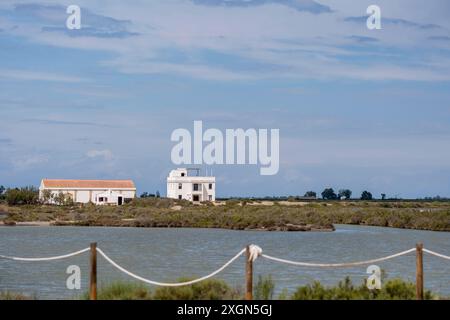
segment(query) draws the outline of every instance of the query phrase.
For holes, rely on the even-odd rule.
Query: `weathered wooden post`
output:
[[[250,247],[251,246],[247,245],[246,250],[246,289],[245,300],[253,300],[253,261],[251,260],[250,251]]]
[[[90,300],[97,300],[97,243],[91,243],[90,248],[90,296]]]
[[[424,296],[423,295],[424,282],[423,267],[423,244],[421,243],[417,243],[416,246],[416,299],[419,300],[423,300]]]

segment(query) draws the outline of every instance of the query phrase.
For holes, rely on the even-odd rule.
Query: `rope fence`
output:
[[[189,281],[176,283],[167,283],[159,282],[147,279],[137,275],[127,270],[119,265],[110,258],[99,248],[96,250],[112,265],[119,270],[128,275],[136,279],[149,284],[158,286],[171,287],[176,287],[180,286],[191,285],[208,279],[216,275],[225,269],[237,259],[245,252],[245,249],[242,250],[227,262],[221,267],[215,271],[207,275],[197,279]]]
[[[380,258],[370,260],[354,262],[344,263],[330,263],[326,264],[322,263],[315,263],[299,262],[282,259],[263,254],[261,256],[264,258],[274,261],[287,264],[306,267],[330,268],[343,268],[371,264],[391,259],[411,253],[416,251],[416,247],[408,250],[395,254]]]
[[[234,256],[219,268],[211,273],[202,277],[189,281],[173,283],[167,283],[151,280],[137,275],[121,266],[111,258],[100,248],[97,248],[97,243],[91,243],[90,247],[77,251],[63,255],[48,257],[33,258],[19,257],[0,255],[0,259],[29,262],[36,262],[60,260],[70,258],[84,253],[90,251],[90,267],[91,271],[90,276],[90,298],[95,301],[97,297],[97,252],[109,263],[117,269],[127,275],[135,279],[151,285],[167,287],[176,287],[190,285],[206,280],[213,277],[223,271],[241,256],[246,254],[246,300],[252,300],[253,284],[253,263],[260,257],[276,262],[303,267],[326,268],[345,268],[371,264],[388,260],[416,252],[416,293],[418,301],[423,299],[423,252],[443,259],[450,260],[450,256],[435,252],[427,249],[420,243],[414,248],[383,257],[379,258],[361,261],[342,263],[313,263],[309,262],[295,261],[279,258],[264,254],[262,248],[256,245],[249,245],[240,251]]]
[[[446,256],[442,254],[440,254],[430,250],[424,248],[423,251],[429,254],[445,259],[450,260],[450,256]]]
[[[86,248],[81,250],[71,253],[65,255],[49,257],[41,258],[30,258],[16,257],[0,255],[0,259],[4,259],[18,261],[37,262],[44,261],[48,261],[59,260],[69,258],[74,256],[79,255],[85,252],[90,251],[90,248]]]

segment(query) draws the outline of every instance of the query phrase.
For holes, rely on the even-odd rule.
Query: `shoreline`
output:
[[[106,227],[115,228],[115,227],[132,228],[201,228],[196,226],[173,226],[169,225],[147,226],[133,226],[128,223],[117,225],[119,224],[86,224],[82,221],[79,222],[75,221],[26,221],[18,222],[14,221],[6,223],[0,220],[0,227]],[[241,231],[252,231],[271,232],[275,231],[282,232],[335,232],[335,226],[328,227],[324,227],[313,225],[296,225],[288,224],[284,226],[277,226],[265,228],[238,228],[210,227],[207,229],[217,229]],[[127,219],[122,222],[133,222],[136,220]]]
[[[3,227],[79,227],[112,228],[146,228],[151,229],[155,228],[160,229],[175,229],[179,228],[200,229],[217,229],[222,230],[245,231],[270,232],[312,232],[327,233],[336,231],[336,228],[333,224],[333,228],[316,228],[313,226],[308,230],[283,230],[279,227],[267,228],[247,228],[239,229],[235,228],[213,227],[183,226],[156,226],[152,227],[148,226],[115,225],[104,225],[100,224],[96,225],[87,225],[82,222],[70,221],[72,222],[62,221],[29,221],[15,222],[15,224],[6,224],[0,220],[0,228]],[[386,226],[373,225],[367,224],[352,224],[338,223],[339,225],[350,226],[373,227],[393,229],[404,230],[410,230],[434,232],[450,232],[449,230],[416,229],[415,228]]]
[[[157,226],[151,227],[124,225],[87,225],[83,223],[58,221],[29,221],[15,222],[15,224],[6,224],[0,219],[0,228],[3,227],[93,227],[98,228],[102,227],[107,228],[146,228],[151,229],[155,228],[166,229],[187,228],[193,229],[214,229],[225,230],[244,231],[279,232],[317,232],[324,233],[336,231],[336,227],[333,224],[333,228],[316,228],[312,227],[311,230],[281,230],[277,228],[249,228],[239,229],[235,228],[213,227],[183,226]],[[417,228],[385,226],[365,224],[336,223],[339,225],[350,226],[373,227],[393,229],[404,230],[410,230],[434,232],[450,232],[450,230],[415,229]]]
[[[46,227],[53,226],[51,221],[28,221],[18,222],[14,222],[14,224],[6,223],[5,225],[4,221],[0,221],[0,227],[12,227],[17,226],[36,227]]]

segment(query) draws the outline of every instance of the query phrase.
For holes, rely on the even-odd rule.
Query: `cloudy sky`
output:
[[[309,190],[321,191],[328,186],[353,189],[355,196],[366,188],[379,198],[380,193],[401,197],[450,196],[450,2],[445,0],[359,0],[129,0],[14,1],[2,0],[0,6],[0,183],[7,186],[38,185],[41,178],[133,178],[140,192],[144,191],[165,193],[165,177],[172,167],[170,152],[175,143],[170,141],[171,132],[178,127],[192,130],[194,120],[203,120],[204,128],[280,128],[280,172],[274,176],[259,176],[259,166],[213,166],[219,196],[242,195],[297,195]],[[367,7],[375,3],[381,8],[382,30],[370,30],[366,27]],[[81,30],[68,30],[66,8],[73,3],[81,7]]]

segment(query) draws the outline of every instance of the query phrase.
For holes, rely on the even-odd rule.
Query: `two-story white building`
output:
[[[194,202],[211,201],[215,201],[215,177],[209,176],[199,176],[200,169],[193,169],[180,168],[171,171],[167,179],[167,197],[170,198],[188,200]]]
[[[76,203],[93,203],[99,205],[121,205],[135,198],[136,194],[136,190],[134,182],[131,180],[72,180],[50,179],[42,179],[39,189],[39,196],[41,200],[52,204],[56,203],[55,198],[61,193],[69,196]],[[51,197],[46,197],[46,193]]]

